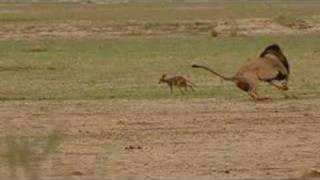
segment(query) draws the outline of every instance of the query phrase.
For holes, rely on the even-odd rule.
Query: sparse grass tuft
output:
[[[214,29],[213,28],[210,32],[211,37],[217,37],[218,36],[218,32]]]
[[[281,15],[277,17],[276,16],[275,20],[277,23],[283,26],[288,27],[294,29],[307,29],[311,27],[311,25],[310,25],[304,20],[295,18],[291,18],[284,16]]]
[[[58,131],[54,131],[48,135],[48,138],[44,138],[39,139],[39,137],[25,136],[9,136],[5,138],[6,149],[4,154],[1,156],[4,162],[8,163],[11,176],[12,179],[14,179],[18,176],[17,174],[18,168],[24,169],[25,177],[35,180],[39,179],[39,173],[40,167],[45,160],[49,157],[49,155],[53,153],[61,142],[61,135]]]
[[[230,20],[231,29],[230,30],[230,37],[235,37],[239,35],[239,28],[237,22],[233,20]]]

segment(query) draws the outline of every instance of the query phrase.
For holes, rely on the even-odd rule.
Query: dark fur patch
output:
[[[249,83],[241,81],[236,83],[237,87],[238,87],[243,90],[247,92],[249,91],[250,87]]]
[[[280,62],[284,65],[288,72],[288,73],[290,72],[290,68],[288,63],[287,60],[286,56],[284,55],[279,45],[275,44],[274,44],[267,46],[264,51],[260,54],[260,57],[263,57],[267,55],[268,54],[272,54],[279,58]]]
[[[280,72],[278,72],[277,76],[273,79],[275,80],[279,80],[279,81],[287,79],[287,75],[283,74]]]
[[[271,52],[278,52],[282,53],[281,50],[280,46],[276,44],[272,44],[272,45],[267,46],[264,51],[260,54],[260,57],[263,57],[268,54],[270,53],[274,54]]]
[[[284,74],[280,72],[278,72],[278,73],[275,77],[268,79],[263,80],[269,82],[270,82],[274,80],[278,80],[279,81],[287,79],[287,75]]]

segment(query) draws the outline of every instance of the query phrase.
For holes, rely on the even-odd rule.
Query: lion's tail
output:
[[[195,68],[201,68],[206,70],[223,79],[224,80],[229,81],[233,81],[233,78],[231,77],[226,77],[220,74],[205,66],[193,64],[192,67]]]

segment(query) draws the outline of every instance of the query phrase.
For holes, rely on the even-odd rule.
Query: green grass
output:
[[[226,75],[232,75],[250,57],[255,57],[266,45],[276,42],[280,44],[288,55],[292,68],[292,76],[290,80],[290,89],[289,94],[305,97],[319,97],[320,84],[319,73],[320,64],[317,57],[320,53],[320,40],[318,36],[311,36],[273,37],[268,36],[258,37],[214,38],[199,37],[179,38],[134,38],[99,40],[95,39],[75,40],[10,41],[0,41],[0,98],[4,100],[25,99],[35,100],[48,99],[57,100],[80,99],[150,99],[173,98],[169,94],[169,89],[164,85],[157,84],[161,74],[175,75],[179,74],[191,77],[197,85],[196,92],[182,97],[177,90],[173,97],[186,99],[196,97],[205,97],[246,99],[247,95],[239,90],[231,83],[223,82],[206,72],[190,68],[193,63],[205,64]],[[262,85],[262,93],[267,94],[274,93],[276,97],[281,97],[282,93],[270,86]]]

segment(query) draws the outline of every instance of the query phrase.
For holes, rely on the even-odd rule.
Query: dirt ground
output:
[[[245,178],[292,178],[300,177],[307,171],[320,168],[320,130],[320,103],[320,99],[275,100],[267,102],[258,103],[247,100],[243,101],[208,99],[195,99],[191,100],[169,100],[153,101],[135,100],[127,101],[123,100],[111,101],[96,100],[88,101],[5,101],[0,104],[0,130],[2,138],[9,134],[25,136],[42,136],[54,129],[58,129],[62,136],[62,142],[46,161],[37,167],[39,177],[69,177],[73,176],[90,177],[113,177],[113,179],[144,179],[153,178],[163,179],[167,178],[176,179]],[[0,165],[0,174],[4,177],[8,177],[10,172],[8,164],[2,161]],[[18,176],[24,176],[23,166],[18,166]],[[3,151],[6,145],[3,140],[0,147]]]
[[[57,22],[46,23],[36,22],[19,23],[5,22],[1,24],[0,35],[0,40],[42,39],[53,38],[65,38],[69,39],[101,37],[102,38],[119,38],[131,36],[174,36],[183,34],[186,35],[201,35],[225,37],[232,36],[245,36],[268,35],[293,35],[314,34],[320,32],[320,23],[316,20],[320,18],[317,16],[313,16],[306,20],[299,19],[293,20],[289,20],[285,17],[280,16],[276,19],[266,18],[254,18],[232,19],[220,19],[216,21],[199,20],[197,21],[183,21],[161,22],[154,22],[136,21],[132,20],[125,22],[111,22],[97,23],[90,21],[82,20],[77,21]]]

